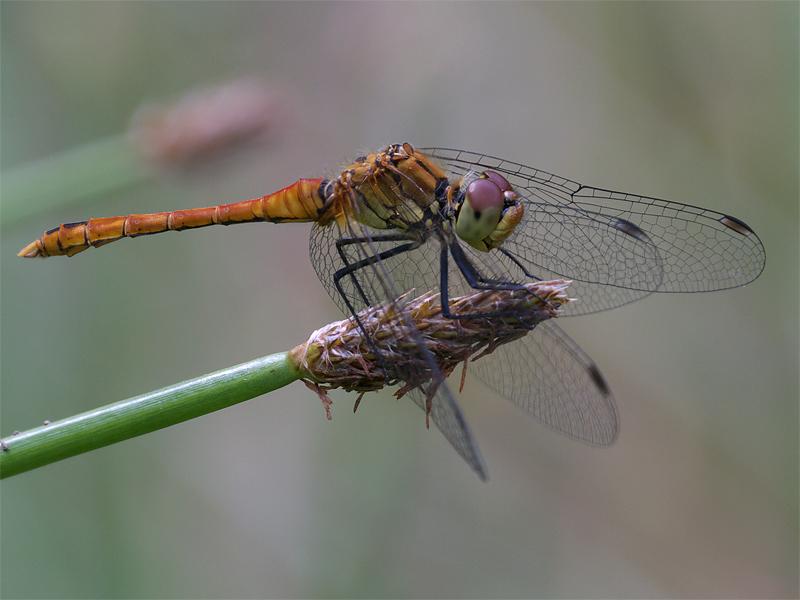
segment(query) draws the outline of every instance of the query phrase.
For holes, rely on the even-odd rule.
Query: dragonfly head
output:
[[[499,173],[488,170],[479,174],[475,173],[467,174],[462,182],[463,190],[456,208],[455,229],[459,238],[478,250],[487,251],[500,245],[512,232],[522,218],[523,210],[519,197],[509,182]]]

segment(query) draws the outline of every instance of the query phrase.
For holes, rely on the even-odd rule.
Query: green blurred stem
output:
[[[222,409],[282,387],[300,378],[300,373],[287,351],[264,357],[180,383],[149,393],[102,407],[46,425],[4,438],[4,449],[0,450],[0,479],[5,478],[73,456],[157,430]]]
[[[26,218],[87,199],[105,195],[117,190],[137,184],[149,178],[151,173],[125,135],[119,135],[68,150],[60,154],[10,169],[0,175],[0,217],[3,225],[10,225]]]

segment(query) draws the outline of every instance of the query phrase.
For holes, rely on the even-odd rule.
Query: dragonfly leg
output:
[[[523,285],[512,282],[486,278],[481,275],[457,243],[448,245],[442,244],[440,251],[440,299],[443,317],[454,319],[464,319],[494,317],[505,317],[514,316],[514,312],[504,311],[497,311],[481,312],[453,315],[449,309],[449,288],[448,249],[460,271],[469,285],[474,289],[481,290],[515,290],[522,289]]]
[[[357,311],[355,310],[341,285],[341,279],[347,276],[351,276],[359,291],[366,305],[374,304],[365,295],[360,285],[356,280],[355,273],[360,270],[392,257],[418,248],[423,243],[417,239],[351,263],[350,263],[340,246],[340,242],[354,243],[365,243],[371,241],[390,241],[397,239],[408,240],[408,237],[391,238],[392,240],[382,240],[378,236],[374,238],[346,238],[336,243],[345,266],[335,272],[333,277],[335,287],[345,302],[349,310],[355,315]]]
[[[508,249],[501,247],[497,247],[496,250],[500,251],[504,255],[512,261],[523,273],[527,277],[532,279],[536,281],[543,281],[542,278],[527,271],[527,270],[520,260],[510,251]]]
[[[466,255],[461,247],[457,242],[452,242],[449,247],[452,257],[467,282],[473,289],[506,290],[513,290],[520,289],[523,285],[513,282],[494,279],[484,277],[476,268]]]
[[[422,244],[421,240],[414,240],[352,263],[349,262],[340,248],[340,254],[345,265],[334,273],[333,281],[337,292],[343,300],[348,310],[352,314],[365,337],[371,349],[383,367],[383,358],[368,333],[350,299],[341,284],[341,280],[347,276],[351,276],[367,306],[372,304],[366,296],[355,278],[355,273],[359,270],[375,264],[381,261],[417,248]],[[372,241],[381,241],[379,236],[372,238],[364,238],[364,242],[354,241],[360,238],[346,238],[340,242],[350,239],[350,243],[364,243]]]
[[[344,247],[356,244],[366,244],[372,242],[399,241],[410,241],[408,235],[394,233],[369,237],[367,236],[362,236],[346,238],[341,238],[336,241],[336,247],[342,261],[345,266],[350,264],[344,251]],[[355,275],[351,271],[351,280],[362,301],[367,305],[371,304],[370,300],[368,299]]]

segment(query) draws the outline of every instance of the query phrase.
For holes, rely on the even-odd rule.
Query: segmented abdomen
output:
[[[217,225],[226,225],[256,221],[279,222],[304,222],[320,220],[324,201],[320,193],[323,179],[302,179],[272,194],[249,200],[209,207],[166,212],[98,218],[72,223],[66,223],[45,232],[38,238],[23,248],[17,255],[24,257],[44,257],[62,255],[72,256],[92,246],[98,247],[122,238]]]

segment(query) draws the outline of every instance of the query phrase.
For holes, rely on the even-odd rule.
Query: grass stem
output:
[[[286,351],[260,358],[142,395],[94,409],[84,413],[3,438],[0,453],[0,480],[21,473],[70,457],[183,422],[236,404],[282,387],[300,378],[301,374]]]

